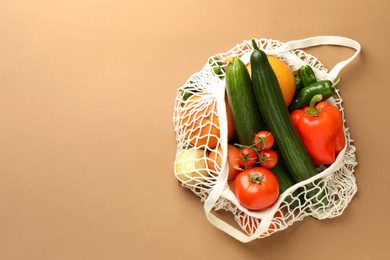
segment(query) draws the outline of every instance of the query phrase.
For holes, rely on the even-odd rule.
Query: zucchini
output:
[[[278,149],[278,153],[293,181],[297,183],[310,178],[317,174],[316,168],[307,150],[299,136],[291,120],[289,112],[284,101],[282,93],[276,76],[272,68],[264,51],[260,50],[253,39],[254,50],[250,58],[252,77],[252,82],[257,103],[261,116],[269,131],[273,133],[275,140],[275,144]],[[313,189],[308,196],[314,196],[318,193],[318,189]]]
[[[251,146],[253,142],[256,133],[261,130],[265,129],[259,113],[254,94],[249,73],[244,63],[239,58],[235,57],[228,63],[226,70],[226,85],[227,97],[238,142],[242,145]]]

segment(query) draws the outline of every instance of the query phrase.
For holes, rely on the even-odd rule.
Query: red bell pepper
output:
[[[290,114],[292,121],[295,126],[305,145],[315,164],[330,164],[334,162],[337,155],[345,146],[345,138],[343,128],[343,118],[338,108],[325,101],[320,102],[323,96],[319,94],[314,96],[311,101],[310,105],[302,109],[295,110]]]

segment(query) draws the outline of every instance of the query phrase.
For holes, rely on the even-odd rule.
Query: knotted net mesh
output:
[[[224,69],[227,63],[219,62],[234,57],[239,57],[243,60],[247,60],[253,49],[251,41],[245,41],[224,53],[218,54],[209,59],[203,69],[189,77],[186,83],[178,89],[174,107],[174,113],[173,117],[177,146],[176,158],[174,163],[175,175],[183,186],[189,189],[199,197],[202,202],[206,201],[216,186],[222,187],[222,192],[218,194],[212,209],[217,211],[222,209],[231,213],[242,231],[254,239],[266,237],[276,232],[284,229],[307,216],[321,219],[337,217],[343,212],[357,191],[356,179],[353,174],[356,165],[355,148],[345,121],[342,99],[337,88],[335,95],[328,100],[339,108],[344,118],[344,130],[347,144],[331,166],[317,166],[318,175],[296,184],[279,195],[279,199],[268,209],[261,211],[251,211],[241,206],[229,185],[227,177],[228,168],[227,161],[227,145],[229,136],[225,98],[225,74]],[[276,56],[283,61],[295,72],[302,66],[308,64],[312,66],[318,79],[327,79],[328,72],[324,65],[316,58],[302,50],[284,51],[278,51],[283,44],[279,41],[268,39],[258,39],[256,41],[260,49],[264,50],[267,54]]]

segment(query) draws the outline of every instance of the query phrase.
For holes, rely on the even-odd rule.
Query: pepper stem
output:
[[[336,87],[336,85],[340,82],[341,78],[338,79],[331,85],[332,89]]]
[[[250,179],[250,181],[257,184],[261,184],[263,180],[263,176],[264,178],[263,174],[258,173],[254,172],[253,174],[252,171],[249,175]]]
[[[305,113],[310,115],[313,116],[318,116],[318,115],[320,112],[320,110],[319,110],[315,107],[316,103],[317,103],[322,100],[323,96],[320,94],[318,94],[313,96],[310,102],[310,107]]]

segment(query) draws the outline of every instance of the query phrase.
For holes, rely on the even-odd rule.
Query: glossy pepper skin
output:
[[[296,82],[296,90],[295,90],[297,94],[303,87],[303,85],[302,80],[299,74],[299,73],[295,76]]]
[[[310,85],[299,90],[292,101],[289,107],[289,110],[292,111],[296,109],[302,108],[310,104],[310,102],[313,96],[317,94],[321,94],[322,95],[324,100],[328,99],[336,93],[335,86],[340,82],[339,78],[335,83],[333,83],[329,80],[323,80],[315,82]]]
[[[345,146],[345,138],[343,128],[343,118],[338,108],[325,101],[322,101],[322,95],[315,95],[310,103],[310,107],[308,106],[302,109],[293,111],[290,115],[293,123],[295,126],[315,164],[330,164],[334,162],[337,155]]]
[[[314,72],[310,65],[305,65],[300,68],[298,74],[299,72],[300,79],[301,77],[303,87],[306,87],[316,82],[317,80]]]

